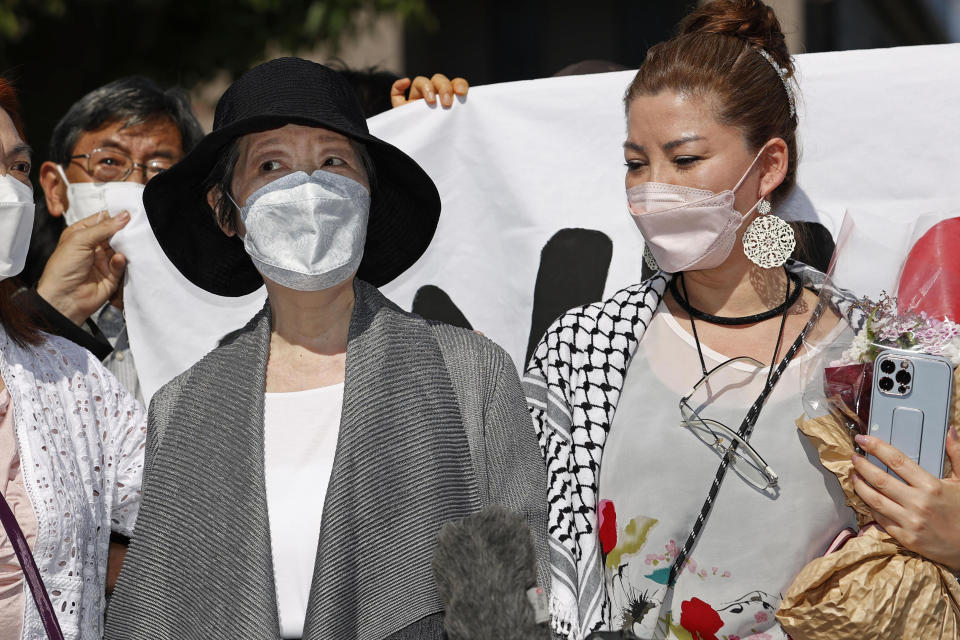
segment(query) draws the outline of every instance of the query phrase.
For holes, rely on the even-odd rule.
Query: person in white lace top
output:
[[[97,640],[102,634],[110,530],[130,535],[138,512],[146,428],[146,411],[90,353],[68,341],[42,333],[16,304],[14,276],[22,269],[33,219],[33,201],[30,183],[30,149],[24,142],[15,93],[10,85],[0,79],[0,354],[0,489],[28,543],[65,638]],[[0,529],[0,627],[3,638],[46,638],[40,616],[5,529]]]

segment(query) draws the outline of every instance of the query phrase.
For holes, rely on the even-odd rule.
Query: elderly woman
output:
[[[774,617],[781,595],[799,572],[854,518],[835,477],[820,466],[816,451],[793,423],[803,413],[801,363],[808,356],[802,339],[846,328],[835,312],[817,306],[822,274],[787,259],[796,242],[791,229],[772,212],[794,185],[797,162],[797,112],[792,63],[774,12],[758,0],[724,0],[700,6],[681,26],[681,35],[652,48],[626,93],[627,137],[624,146],[627,200],[658,271],[647,281],[621,290],[610,299],[568,312],[548,330],[531,360],[524,384],[549,466],[554,626],[574,639],[598,627],[629,630],[645,638],[787,638]],[[957,562],[940,540],[957,537],[943,517],[915,540],[917,549],[945,562]],[[956,484],[932,479],[916,493],[931,503],[957,515]]]
[[[413,264],[427,248],[439,218],[440,204],[434,184],[416,163],[394,147],[370,135],[350,88],[332,69],[299,59],[283,58],[256,67],[237,80],[219,101],[213,131],[182,161],[148,184],[145,206],[156,236],[171,260],[193,283],[220,295],[244,295],[266,283],[268,305],[246,325],[154,397],[151,407],[143,505],[135,536],[108,615],[107,638],[442,638],[442,608],[430,567],[440,525],[496,502],[525,515],[537,543],[540,580],[547,578],[545,471],[513,363],[499,347],[474,333],[431,322],[402,311],[376,291]]]
[[[141,406],[90,353],[65,340],[42,333],[14,299],[17,287],[13,279],[24,267],[35,208],[30,180],[31,156],[25,141],[15,91],[6,81],[0,80],[0,502],[0,629],[4,638],[66,637],[94,640],[102,636],[105,583],[107,579],[108,547],[111,529],[129,536],[137,514],[147,419]]]

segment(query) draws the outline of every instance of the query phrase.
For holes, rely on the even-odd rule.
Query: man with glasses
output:
[[[134,215],[142,215],[142,186],[183,157],[203,135],[185,92],[175,89],[163,90],[153,81],[139,75],[116,80],[92,91],[76,102],[54,128],[49,149],[50,159],[41,165],[39,175],[47,212],[55,219],[63,219],[68,225],[45,266],[36,289],[43,302],[33,300],[54,330],[96,352],[127,389],[142,399],[138,377],[130,352],[122,310],[122,279],[126,257],[113,252],[107,241]],[[102,215],[107,203],[128,202],[123,213],[112,211],[113,217]],[[88,334],[79,328],[86,325]]]

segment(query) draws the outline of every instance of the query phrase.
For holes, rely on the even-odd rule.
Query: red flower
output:
[[[723,622],[718,613],[707,603],[697,598],[682,602],[680,625],[696,639],[701,640],[718,640],[716,633],[723,626]]]
[[[598,516],[599,538],[603,555],[609,554],[615,548],[617,541],[617,535],[616,514],[613,502],[605,499],[601,499],[598,504]]]

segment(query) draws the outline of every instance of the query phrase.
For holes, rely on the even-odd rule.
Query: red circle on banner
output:
[[[960,218],[950,218],[936,224],[920,238],[911,250],[904,265],[897,293],[897,303],[899,312],[924,312],[935,318],[960,322]]]

